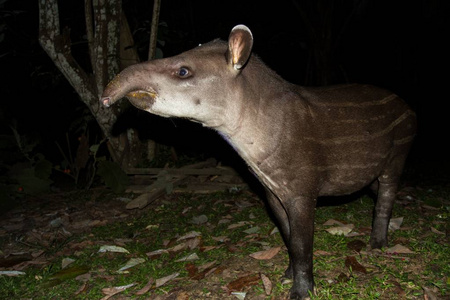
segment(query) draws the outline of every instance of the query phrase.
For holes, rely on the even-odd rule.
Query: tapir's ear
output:
[[[245,64],[249,58],[251,53],[253,42],[253,37],[251,32],[249,28],[244,25],[236,25],[232,30],[229,36],[228,43],[228,56],[229,62],[235,70],[240,70]]]

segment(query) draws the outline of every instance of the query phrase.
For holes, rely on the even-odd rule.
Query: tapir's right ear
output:
[[[236,25],[232,30],[229,36],[228,43],[228,56],[229,62],[235,70],[241,70],[245,64],[248,60],[250,56],[252,48],[253,42],[253,38],[252,34],[250,30],[247,26],[243,25]]]

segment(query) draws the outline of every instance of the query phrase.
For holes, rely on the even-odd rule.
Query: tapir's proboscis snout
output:
[[[125,97],[138,108],[163,117],[182,117],[198,122],[219,132],[241,156],[266,189],[267,201],[279,224],[281,234],[289,252],[289,265],[284,275],[292,278],[291,299],[306,299],[313,290],[313,254],[314,211],[317,197],[350,194],[369,185],[376,192],[377,199],[374,211],[370,244],[371,248],[387,247],[388,226],[402,170],[415,134],[416,126],[416,115],[403,100],[387,90],[368,85],[350,84],[317,88],[302,87],[287,82],[270,69],[257,57],[251,54],[253,39],[251,31],[245,25],[238,25],[231,31],[228,42],[215,40],[173,57],[136,64],[122,71],[106,87],[100,100],[104,106],[108,106]]]

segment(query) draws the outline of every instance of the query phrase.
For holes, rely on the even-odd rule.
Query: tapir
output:
[[[248,27],[238,24],[232,29],[227,42],[218,39],[173,57],[149,61],[130,66],[118,74],[105,88],[99,101],[107,107],[125,96],[137,108],[162,117],[181,117],[200,123],[217,131],[240,155],[265,188],[269,207],[273,212],[288,250],[289,262],[285,275],[293,279],[290,295],[292,299],[307,299],[314,290],[313,271],[313,245],[314,217],[317,198],[321,196],[346,195],[368,186],[377,192],[370,239],[370,248],[386,247],[388,226],[402,170],[415,134],[416,126],[416,115],[402,99],[387,90],[369,85],[349,84],[325,87],[303,87],[287,82],[264,64],[256,55],[252,54],[253,36]]]

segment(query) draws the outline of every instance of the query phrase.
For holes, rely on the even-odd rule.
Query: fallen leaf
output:
[[[124,271],[137,265],[145,262],[145,259],[143,258],[130,258],[132,259],[128,260],[126,264],[118,270],[118,273],[122,273]]]
[[[76,261],[75,260],[70,258],[63,258],[61,264],[61,268],[64,269],[72,263]]]
[[[189,232],[178,238],[175,240],[178,242],[182,240],[189,239],[197,237],[200,237],[202,234],[200,232],[194,231],[190,231],[192,232]]]
[[[135,294],[138,295],[142,295],[146,293],[152,288],[154,281],[153,277],[152,279],[151,277],[150,280],[148,282],[142,289],[138,290]]]
[[[146,253],[147,256],[152,259],[155,259],[159,257],[163,254],[170,254],[168,253],[170,252],[165,249],[160,249]]]
[[[341,226],[345,226],[345,224],[339,221],[332,219],[330,219],[326,221],[323,225],[327,226],[336,225]]]
[[[200,215],[198,216],[194,216],[189,223],[197,225],[203,224],[207,222],[208,220],[207,216],[205,215]]]
[[[144,228],[148,230],[157,229],[159,228],[159,224],[152,224],[148,225]]]
[[[422,287],[424,291],[424,300],[438,300],[438,299],[435,293],[430,289],[426,287]]]
[[[355,256],[347,256],[345,260],[345,266],[350,269],[353,271],[351,272],[356,272],[366,274],[367,272],[366,268],[359,263],[356,259]]]
[[[354,227],[354,225],[352,224],[348,224],[346,225],[338,226],[325,229],[328,232],[333,235],[342,235],[346,236],[347,235],[351,232]]]
[[[0,271],[0,275],[4,275],[10,277],[14,277],[22,275],[26,275],[26,273],[25,272],[17,271]]]
[[[388,282],[387,280],[387,284],[391,284],[395,287],[393,287],[394,292],[398,297],[398,299],[406,299],[406,293],[402,287],[397,281],[393,280],[389,280]]]
[[[188,263],[187,265],[186,263],[186,269],[188,272],[190,278],[195,280],[199,280],[204,278],[208,275],[215,271],[217,269],[217,265],[216,260],[212,262],[208,263],[201,266],[197,267],[193,264]]]
[[[150,201],[151,197],[151,193],[145,193],[132,200],[126,205],[126,209],[134,209],[138,208],[140,209],[146,206]]]
[[[360,240],[355,240],[348,242],[347,245],[348,248],[357,252],[359,252],[364,248],[366,247],[366,243]]]
[[[108,288],[104,288],[102,289],[102,293],[106,295],[105,297],[101,298],[101,300],[106,300],[115,295],[135,285],[135,283],[132,283],[132,284],[121,286],[114,287]]]
[[[236,297],[236,298],[240,300],[244,300],[246,296],[246,292],[233,292],[230,294]]]
[[[208,269],[209,269],[217,264],[217,262],[215,259],[214,261],[206,263],[202,265],[198,266],[198,269],[202,271]]]
[[[220,246],[202,246],[201,248],[200,246],[200,250],[201,252],[205,252],[218,248],[222,247]]]
[[[394,231],[400,229],[402,223],[404,218],[403,217],[399,217],[397,218],[391,218],[389,224],[389,230]]]
[[[249,286],[254,285],[258,283],[260,279],[260,275],[247,275],[249,276],[244,276],[237,279],[229,283],[225,287],[229,295],[232,292],[236,291],[240,291],[246,287]]]
[[[196,237],[194,238],[193,238],[186,240],[186,244],[187,248],[191,249],[191,250],[196,248],[200,245],[201,241],[201,237]]]
[[[263,285],[266,295],[270,295],[272,291],[272,283],[270,279],[265,275],[262,273],[260,273],[260,275]]]
[[[222,243],[230,240],[229,237],[225,236],[219,236],[217,237],[210,237],[214,240],[218,242],[222,242]]]
[[[256,233],[260,231],[260,227],[256,226],[255,226],[253,227],[252,227],[248,229],[243,231],[243,232],[248,234],[252,234]]]
[[[279,231],[278,227],[274,227],[270,232],[269,235],[273,235],[274,234],[279,233]]]
[[[334,254],[323,250],[316,250],[315,252],[314,250],[314,255],[319,256],[329,256]]]
[[[176,253],[180,252],[185,249],[187,248],[187,244],[188,243],[185,242],[181,243],[172,247],[167,249],[168,251],[172,253]]]
[[[92,279],[90,278],[92,277],[90,273],[85,273],[80,275],[79,275],[75,277],[75,280],[79,281],[86,282]]]
[[[38,251],[32,252],[31,254],[33,258],[36,258],[40,256],[44,253],[45,253],[45,250],[40,250]]]
[[[190,254],[177,260],[174,261],[176,262],[182,262],[198,260],[199,258],[197,254],[195,253],[191,253],[193,254]]]
[[[267,260],[272,258],[280,251],[281,247],[274,247],[267,250],[260,251],[250,254],[249,256],[255,259],[260,260]]]
[[[187,263],[185,267],[188,272],[189,277],[191,278],[197,275],[198,273],[198,269],[194,264],[190,263]]]
[[[438,230],[433,227],[430,227],[431,231],[431,232],[442,235],[444,235],[447,233]]]
[[[386,253],[395,254],[411,254],[415,253],[406,247],[399,244],[396,244],[396,245],[390,248],[386,249]]]
[[[240,222],[232,224],[227,227],[227,229],[232,229],[237,228],[250,224],[250,222],[248,221],[240,221]]]
[[[165,284],[171,280],[179,276],[179,273],[173,273],[173,274],[157,279],[155,283],[155,288],[157,288]]]
[[[88,286],[87,282],[83,282],[83,284],[79,287],[77,291],[74,292],[74,296],[75,294],[76,296],[86,291]]]
[[[102,253],[105,252],[110,252],[125,253],[129,253],[129,251],[122,247],[111,245],[104,245],[102,246],[101,246],[98,252]]]

